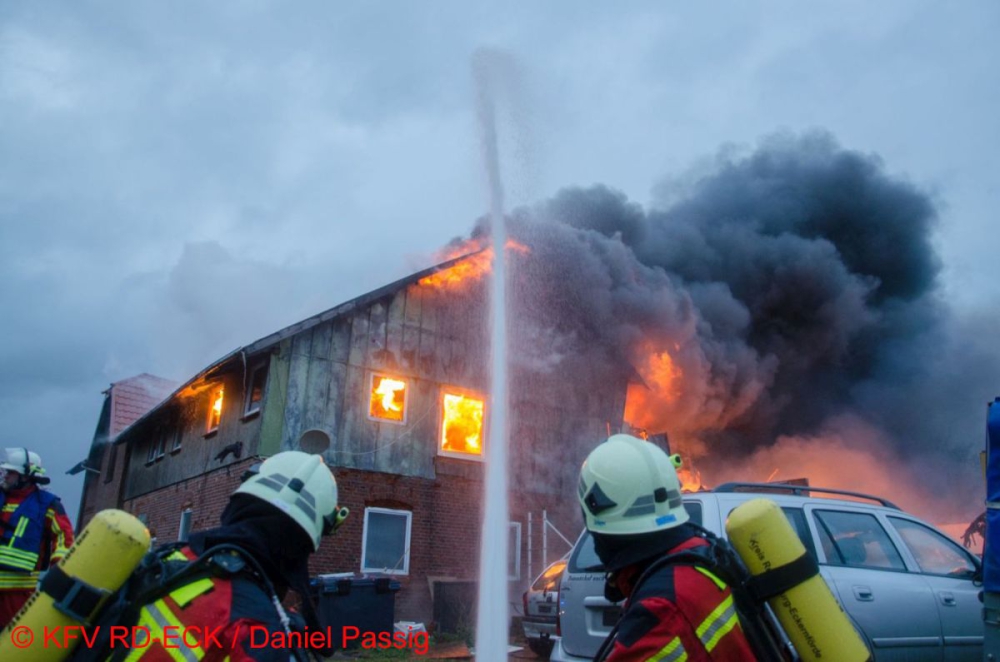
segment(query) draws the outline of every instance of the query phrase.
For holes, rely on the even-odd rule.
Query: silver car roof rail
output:
[[[798,496],[807,496],[812,492],[841,495],[874,501],[885,507],[897,510],[901,510],[897,505],[883,498],[858,492],[796,484],[776,483],[728,482],[713,488],[711,492],[786,492]]]

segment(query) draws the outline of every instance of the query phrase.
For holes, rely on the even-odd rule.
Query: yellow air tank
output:
[[[98,513],[87,526],[58,565],[50,573],[61,572],[70,579],[88,586],[86,599],[73,600],[69,592],[58,600],[44,591],[36,591],[10,624],[0,634],[0,660],[7,662],[56,662],[69,657],[82,640],[82,631],[73,626],[82,626],[85,619],[93,616],[105,598],[121,587],[149,549],[150,539],[148,530],[137,518],[121,510],[105,510]],[[92,613],[78,614],[73,610],[85,606]],[[68,581],[62,581],[62,587],[73,585]],[[46,577],[45,585],[49,586],[50,577]]]
[[[754,577],[755,588],[764,596],[792,644],[804,662],[864,662],[870,659],[869,652],[807,553],[802,543],[778,505],[772,500],[757,497],[731,511],[726,523],[727,538]]]

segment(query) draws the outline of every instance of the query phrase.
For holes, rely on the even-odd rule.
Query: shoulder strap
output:
[[[180,587],[203,578],[233,575],[243,572],[248,565],[246,561],[253,562],[249,554],[234,545],[222,545],[208,550],[193,560],[178,554],[186,543],[172,543],[147,553],[122,587],[107,599],[92,624],[96,641],[92,646],[78,646],[70,658],[74,662],[94,662],[117,658],[110,647],[110,626],[137,623],[142,607],[159,599]],[[216,560],[222,551],[230,551],[221,562]]]
[[[636,582],[632,595],[638,594],[642,583],[655,572],[667,566],[695,566],[709,571],[721,580],[730,588],[737,613],[745,636],[759,662],[782,662],[787,659],[775,634],[775,625],[767,613],[765,603],[758,600],[749,587],[752,577],[734,549],[725,540],[698,526],[699,534],[708,544],[694,547],[659,558],[645,570]]]

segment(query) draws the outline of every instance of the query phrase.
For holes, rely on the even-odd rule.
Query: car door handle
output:
[[[856,585],[852,587],[854,595],[858,601],[873,601],[874,597],[873,592],[869,586]]]
[[[946,606],[954,606],[957,604],[953,593],[946,591],[942,591],[938,593],[942,604]]]

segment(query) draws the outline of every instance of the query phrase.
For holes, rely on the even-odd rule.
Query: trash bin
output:
[[[348,641],[348,648],[354,648],[360,645],[365,633],[376,633],[386,632],[392,637],[394,620],[395,594],[400,588],[400,582],[387,578],[352,578],[320,576],[312,581],[317,594],[318,616],[322,626],[331,628],[334,639],[339,644],[344,635],[344,628],[357,627],[359,636]]]

